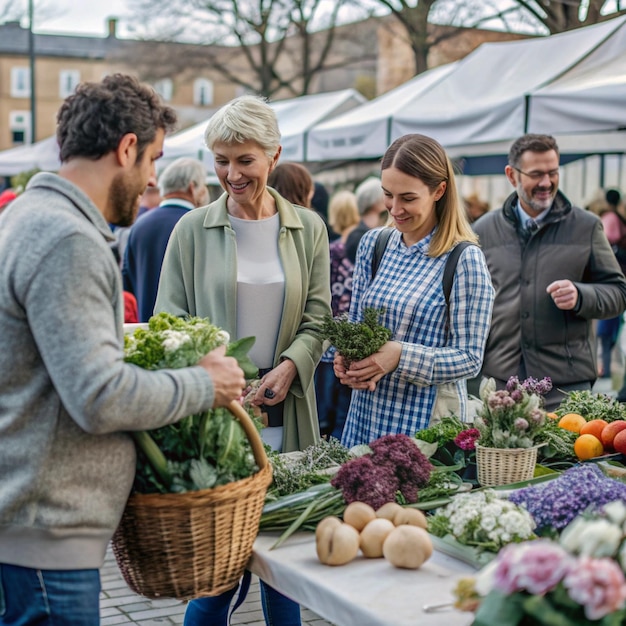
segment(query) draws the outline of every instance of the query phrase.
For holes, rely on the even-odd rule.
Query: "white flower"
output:
[[[494,378],[486,378],[481,381],[479,389],[479,396],[481,400],[486,401],[490,394],[496,391],[496,384]]]
[[[563,532],[560,539],[561,545],[569,552],[596,558],[611,557],[616,554],[623,536],[619,527],[605,519],[587,520],[578,516]]]
[[[626,504],[620,500],[616,500],[604,506],[603,510],[609,520],[618,525],[621,526],[626,523]]]
[[[228,332],[222,329],[217,333],[216,338],[219,344],[222,345],[228,344],[230,340],[230,336]]]
[[[163,334],[165,338],[162,343],[163,346],[166,351],[171,352],[178,350],[184,344],[191,341],[190,336],[185,332],[168,329],[163,331]]]

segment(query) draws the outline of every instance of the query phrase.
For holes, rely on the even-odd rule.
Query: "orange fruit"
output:
[[[587,460],[595,457],[600,456],[605,452],[601,441],[593,435],[589,434],[583,434],[577,438],[574,444],[574,451],[579,460]]]
[[[550,419],[558,420],[559,418],[559,417],[556,413],[552,412],[548,412],[547,414],[546,412],[546,417]]]
[[[558,423],[558,426],[573,432],[579,433],[581,428],[587,423],[584,417],[579,414],[573,413],[569,413],[562,416]]]
[[[613,449],[614,439],[618,433],[626,428],[626,420],[617,420],[610,423],[603,429],[601,437],[602,442],[604,447],[609,449]]]
[[[581,427],[579,432],[581,435],[586,434],[591,434],[601,440],[601,434],[604,429],[608,424],[605,420],[599,419],[593,419],[586,423]]]

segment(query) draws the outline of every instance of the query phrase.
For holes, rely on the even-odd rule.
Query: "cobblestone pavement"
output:
[[[151,600],[138,595],[131,591],[123,579],[111,550],[109,548],[101,574],[102,590],[100,602],[101,626],[129,626],[138,624],[144,626],[182,626],[184,617],[186,603],[173,599]],[[260,600],[258,578],[253,576],[252,583],[245,601],[233,615],[231,623],[235,625],[258,626],[265,626]],[[302,626],[333,626],[308,609],[302,608]]]

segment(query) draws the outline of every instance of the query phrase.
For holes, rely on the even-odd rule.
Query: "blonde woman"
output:
[[[410,436],[428,425],[440,385],[454,382],[463,418],[467,402],[466,379],[477,375],[480,371],[490,323],[494,292],[483,253],[477,245],[470,245],[462,251],[456,267],[448,310],[442,284],[444,268],[451,250],[461,241],[477,244],[477,237],[470,228],[457,192],[452,166],[442,146],[429,137],[412,133],[399,138],[387,150],[382,160],[381,181],[385,203],[394,227],[376,274],[372,281],[372,257],[379,229],[367,231],[359,246],[354,274],[350,316],[352,321],[362,321],[364,307],[384,309],[380,322],[392,331],[392,339],[371,357],[352,363],[347,371],[339,354],[335,356],[334,369],[341,382],[352,388],[352,400],[342,439],[344,445],[366,444],[385,434],[402,433]]]
[[[329,226],[341,236],[330,244],[330,256],[331,305],[333,316],[338,316],[349,311],[352,289],[352,277],[354,266],[346,254],[346,239],[359,223],[360,219],[356,196],[352,191],[344,190],[336,193],[332,196],[329,205]],[[351,399],[351,389],[340,383],[333,371],[334,350],[330,348],[322,357],[315,374],[315,385],[321,434],[341,438]]]

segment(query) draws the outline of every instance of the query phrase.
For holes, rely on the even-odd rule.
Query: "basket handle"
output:
[[[251,445],[255,461],[261,470],[268,464],[268,460],[263,443],[256,426],[246,411],[238,401],[234,400],[227,405],[227,408],[239,422],[243,429]]]

